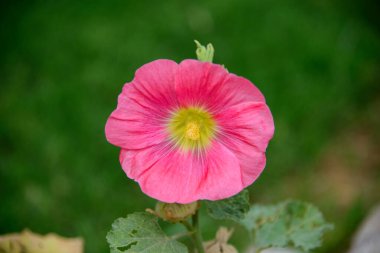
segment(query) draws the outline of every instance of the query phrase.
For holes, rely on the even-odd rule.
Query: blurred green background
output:
[[[0,234],[19,231],[26,227],[40,233],[55,232],[65,236],[83,236],[86,242],[86,253],[108,252],[105,236],[113,220],[130,212],[154,206],[155,201],[143,195],[136,183],[126,177],[118,162],[118,148],[107,143],[104,136],[104,126],[107,118],[116,105],[117,96],[124,83],[131,80],[136,69],[144,63],[160,58],[179,60],[195,57],[193,40],[197,39],[204,43],[212,42],[216,50],[215,62],[223,64],[232,72],[249,78],[263,91],[274,116],[276,128],[275,136],[269,146],[267,167],[262,176],[250,189],[252,202],[274,203],[287,198],[296,198],[315,203],[337,228],[326,236],[324,246],[316,252],[345,252],[355,230],[373,205],[380,201],[380,38],[379,5],[377,1],[286,0],[182,1],[1,1],[0,30]],[[210,239],[216,229],[216,224],[203,216],[204,238]],[[242,248],[246,245],[236,235],[232,240]]]

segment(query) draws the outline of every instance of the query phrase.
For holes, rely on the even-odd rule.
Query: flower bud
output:
[[[155,212],[159,217],[167,221],[175,223],[178,222],[185,220],[196,213],[197,209],[199,208],[199,204],[198,202],[194,202],[187,204],[170,203],[158,202],[156,205]]]

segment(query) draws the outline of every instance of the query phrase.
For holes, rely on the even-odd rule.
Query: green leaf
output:
[[[333,225],[326,223],[322,214],[316,207],[310,204],[306,204],[301,202],[289,202],[285,205],[287,216],[291,218],[288,229],[289,239],[293,242],[294,246],[301,248],[306,251],[308,251],[321,245],[321,238],[324,233],[325,232],[333,229]]]
[[[218,201],[206,201],[207,209],[210,216],[216,219],[230,219],[235,221],[239,221],[244,218],[249,209],[249,194],[247,190],[243,190],[243,191],[236,195],[230,198]]]
[[[256,230],[261,226],[266,223],[273,220],[277,216],[278,210],[277,206],[273,205],[272,206],[256,205],[252,205],[245,217],[245,218],[240,221],[249,231]]]
[[[164,233],[157,222],[158,218],[152,214],[141,212],[139,213],[134,213],[129,215],[125,218],[120,218],[114,221],[111,231],[107,235],[107,240],[110,246],[111,253],[138,253],[142,252],[147,253],[188,253],[186,246],[172,239],[166,235]]]
[[[298,201],[286,201],[275,205],[270,205],[266,206],[262,205],[253,205],[245,217],[241,222],[248,230],[253,232],[255,244],[257,248],[276,247],[283,247],[292,246],[308,251],[321,245],[321,239],[324,233],[334,227],[330,224],[326,223],[320,211],[314,206],[310,204]]]
[[[286,234],[287,230],[285,222],[282,220],[276,220],[278,221],[263,224],[260,229],[255,238],[255,245],[256,245],[260,248],[265,248],[271,246],[277,246],[286,245],[287,243],[287,238]]]

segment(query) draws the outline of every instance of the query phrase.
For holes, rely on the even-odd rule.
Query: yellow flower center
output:
[[[193,121],[186,123],[186,128],[185,137],[194,141],[196,141],[200,139],[200,127],[198,122]]]
[[[211,141],[215,134],[215,122],[211,114],[202,108],[198,107],[189,107],[187,108],[180,108],[173,114],[168,123],[168,130],[170,134],[171,139],[175,142],[176,145],[186,150],[190,150],[199,149],[205,148]]]

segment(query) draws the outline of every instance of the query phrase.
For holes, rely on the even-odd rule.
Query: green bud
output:
[[[214,53],[214,49],[211,43],[207,44],[207,47],[206,47],[201,44],[196,40],[194,40],[197,46],[196,52],[197,58],[199,61],[208,62],[213,62]]]
[[[156,205],[155,212],[159,217],[167,221],[175,223],[178,222],[185,220],[191,216],[195,214],[199,206],[198,202],[194,202],[189,204],[185,204],[169,203],[158,202]]]

